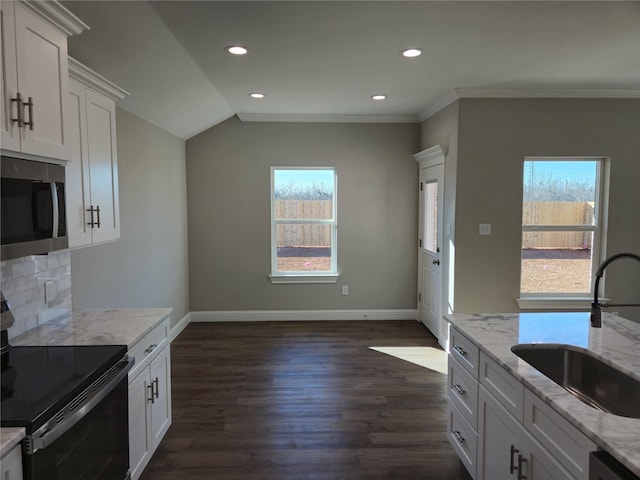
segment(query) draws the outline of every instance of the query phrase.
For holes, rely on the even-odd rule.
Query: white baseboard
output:
[[[170,342],[172,342],[186,327],[191,321],[191,313],[187,313],[177,324],[172,327],[169,334],[170,336]]]
[[[239,311],[208,311],[190,312],[190,322],[236,322],[259,321],[313,321],[336,320],[417,320],[417,310],[413,309],[381,309],[377,310],[261,310]]]

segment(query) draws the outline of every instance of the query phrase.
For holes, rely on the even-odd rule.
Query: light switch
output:
[[[479,224],[479,235],[491,235],[491,224]]]

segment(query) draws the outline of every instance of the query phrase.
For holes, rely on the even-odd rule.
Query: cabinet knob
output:
[[[16,94],[16,98],[11,98],[11,103],[17,103],[17,118],[11,118],[11,122],[17,122],[18,128],[22,128],[24,126],[23,111],[23,103],[21,94],[19,92]]]
[[[510,474],[512,474],[516,471],[518,467],[515,466],[514,462],[516,453],[519,453],[519,450],[515,448],[516,447],[512,444],[510,448],[510,467],[509,465]]]
[[[24,126],[29,126],[29,130],[34,130],[34,106],[32,97],[28,97],[28,101],[25,103],[23,103],[23,107],[28,107],[29,117],[29,121],[24,120],[23,123]]]
[[[523,454],[519,454],[518,457],[518,468],[517,466],[518,471],[517,480],[526,480],[527,478],[526,474],[524,472],[523,467],[523,463],[526,467],[527,460],[521,455]]]
[[[153,382],[146,387],[149,392],[149,396],[147,399],[147,401],[152,403],[153,404],[155,403],[154,390]]]
[[[453,347],[453,350],[457,352],[458,354],[462,356],[466,356],[467,352],[461,347],[460,346],[457,346]]]
[[[464,437],[462,437],[461,432],[456,430],[452,430],[452,434],[455,436],[459,443],[464,443],[465,441]]]
[[[452,384],[453,388],[461,395],[463,395],[467,392],[460,386],[462,385],[456,384]]]

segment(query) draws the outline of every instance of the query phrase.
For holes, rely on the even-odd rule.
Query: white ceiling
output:
[[[459,96],[640,97],[640,2],[464,1],[376,1],[65,1],[61,2],[92,28],[70,39],[70,55],[132,93],[118,105],[184,140],[236,114],[246,120],[331,121],[419,121]],[[223,48],[234,43],[249,47],[249,54],[241,58],[228,55]],[[421,47],[425,54],[415,59],[404,59],[398,52],[407,47]],[[369,96],[380,92],[389,96],[384,102],[373,102]],[[256,90],[267,96],[258,102],[247,95]]]

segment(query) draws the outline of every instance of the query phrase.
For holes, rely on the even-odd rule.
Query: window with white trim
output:
[[[592,292],[594,275],[600,263],[603,237],[603,221],[606,204],[604,179],[605,159],[581,158],[562,159],[544,158],[526,158],[524,162],[523,189],[522,242],[520,300],[541,298],[562,300],[588,298]]]
[[[271,174],[271,281],[296,281],[302,279],[313,281],[335,281],[337,277],[336,234],[336,172],[334,168],[272,167]]]

